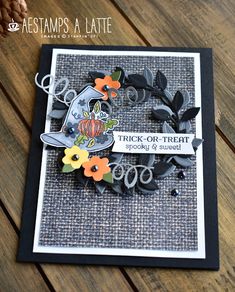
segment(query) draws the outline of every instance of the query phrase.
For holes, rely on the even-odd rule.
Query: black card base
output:
[[[43,76],[50,73],[51,60],[53,48],[96,50],[127,50],[145,51],[190,52],[200,53],[201,69],[201,85],[202,101],[202,123],[203,137],[206,133],[207,138],[203,145],[204,183],[205,229],[206,259],[165,258],[155,257],[119,256],[99,255],[60,254],[40,253],[33,253],[33,246],[35,222],[36,215],[42,152],[42,144],[39,137],[44,130],[44,125],[46,116],[47,98],[46,94],[41,90],[37,88],[34,119],[32,130],[32,139],[28,165],[26,186],[21,227],[20,243],[18,252],[17,261],[24,262],[57,263],[83,264],[106,265],[129,266],[143,266],[156,267],[179,268],[206,269],[219,270],[219,264],[218,232],[217,213],[216,176],[215,143],[214,108],[213,86],[212,53],[212,49],[182,48],[131,47],[117,46],[89,46],[43,45],[41,55],[39,74]]]

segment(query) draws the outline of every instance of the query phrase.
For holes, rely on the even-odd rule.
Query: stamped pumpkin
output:
[[[85,119],[80,121],[78,127],[79,132],[87,137],[92,138],[96,137],[102,134],[105,130],[105,123],[101,120],[96,120],[94,114],[93,116],[92,114],[91,119]]]

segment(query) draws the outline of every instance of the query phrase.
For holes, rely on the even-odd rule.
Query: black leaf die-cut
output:
[[[127,171],[124,177],[124,184],[127,189],[132,189],[136,184],[138,180],[138,171],[135,169],[132,170],[134,171]]]
[[[194,138],[192,142],[192,146],[196,148],[198,148],[204,140],[203,139],[195,138]]]
[[[139,183],[137,183],[137,188],[141,193],[149,195],[150,194],[155,194],[155,192],[158,188],[157,184],[154,181],[154,186],[151,182],[147,185]]]
[[[53,109],[55,110],[53,110],[47,115],[50,117],[56,119],[62,119],[67,112],[67,109],[59,110]]]
[[[139,187],[140,186],[145,189],[149,190],[154,191],[158,189],[158,186],[155,180],[153,179],[147,184],[143,184],[139,183]]]
[[[142,192],[144,194],[154,194],[159,188],[157,184],[157,183],[153,177],[152,179],[149,183],[145,184],[140,182],[139,180],[136,185],[138,190]],[[148,175],[144,175],[144,180],[147,180],[148,179]]]
[[[159,177],[163,178],[163,177],[167,176],[175,170],[175,166],[171,163],[169,162],[161,161],[159,162],[154,165],[154,169],[153,172],[155,177],[159,178]]]
[[[79,184],[79,185],[84,187],[85,186],[88,184],[88,180],[89,180],[84,174],[83,170],[80,168],[81,169],[77,169],[75,172],[76,180]]]
[[[150,191],[154,191],[158,189],[159,189],[156,181],[153,177],[151,180],[151,181],[146,184],[147,183],[143,183],[140,181],[137,182],[137,186],[141,188],[142,189]],[[146,181],[149,179],[149,174],[145,174],[144,176],[143,174],[143,180]]]
[[[62,169],[64,165],[62,161],[63,157],[65,156],[64,151],[59,151],[57,158],[57,163],[59,170],[63,170]],[[51,145],[50,147],[52,147]]]
[[[94,80],[97,78],[104,78],[105,76],[105,74],[101,72],[94,71],[90,71],[89,74],[90,77]]]
[[[154,164],[155,158],[155,154],[140,154],[139,157],[139,163],[140,165],[144,165],[150,167]]]
[[[52,109],[55,110],[67,110],[68,108],[68,106],[64,103],[59,101],[55,101],[52,106]]]
[[[181,133],[186,134],[187,132],[187,130],[185,129],[181,129],[183,130],[179,130],[178,133]]]
[[[98,181],[100,182],[94,182],[95,187],[98,192],[98,193],[102,195],[106,189],[107,185],[107,183],[103,181]]]
[[[151,91],[149,91],[144,89],[142,90],[146,93],[145,94],[144,102],[148,101],[152,95]]]
[[[184,107],[188,105],[190,101],[190,96],[189,92],[185,89],[186,90],[182,90],[181,92],[183,96],[184,100],[182,107],[183,106]]]
[[[135,87],[137,89],[141,89],[146,88],[147,84],[148,86],[146,78],[144,76],[137,74],[130,74],[132,75],[128,75],[128,79],[131,85]]]
[[[191,108],[185,111],[182,116],[181,119],[181,121],[187,121],[192,119],[195,118],[198,113],[200,109],[199,107],[195,107]]]
[[[177,155],[178,156],[175,156],[173,157],[176,163],[181,166],[184,167],[184,168],[189,167],[193,165],[193,161],[192,160],[188,158],[184,158]]]
[[[191,123],[188,121],[181,121],[179,124],[179,131],[185,131],[185,133],[189,133],[191,129]]]
[[[124,187],[123,194],[125,194],[127,196],[133,196],[135,191],[135,187],[129,188],[128,189],[125,185]]]
[[[175,130],[165,121],[163,124],[163,125],[162,129],[163,133],[169,133],[174,134],[175,132]]]
[[[153,81],[154,79],[152,71],[148,68],[145,68],[143,74],[146,79],[148,85],[153,86]]]
[[[57,147],[49,145],[48,145],[44,148],[48,151],[55,150],[57,149]]]
[[[169,102],[172,102],[173,98],[173,96],[169,91],[165,89],[164,92],[165,95]]]
[[[160,71],[158,69],[156,76],[156,83],[158,87],[162,90],[166,90],[165,89],[167,86],[167,79],[165,75]]]
[[[152,114],[155,119],[165,121],[170,119],[171,117],[170,113],[167,111],[163,109],[152,109]]]
[[[112,184],[110,184],[111,188],[115,193],[119,194],[123,194],[123,183],[120,181],[116,181]]]
[[[124,154],[122,153],[112,153],[108,156],[109,162],[110,163],[120,163],[122,159]]]
[[[177,112],[180,110],[184,102],[184,99],[182,93],[179,91],[177,91],[173,99],[172,104],[173,109]]]
[[[142,193],[146,195],[148,195],[155,194],[155,190],[153,191],[142,188],[139,186],[137,186],[137,189]]]
[[[198,147],[201,145],[204,140],[205,139],[194,138],[192,142],[192,146],[195,152],[196,150],[197,152]]]
[[[138,97],[137,102],[139,103],[143,102],[148,101],[151,96],[151,92],[145,89],[137,89]]]

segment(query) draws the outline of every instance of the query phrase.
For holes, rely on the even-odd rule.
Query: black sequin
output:
[[[180,194],[178,190],[177,189],[173,189],[171,192],[171,195],[174,196],[178,196]]]

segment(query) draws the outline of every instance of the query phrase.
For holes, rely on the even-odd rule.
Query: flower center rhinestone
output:
[[[93,165],[91,168],[91,171],[94,172],[98,171],[98,169],[99,169],[97,165]]]
[[[74,154],[72,157],[73,162],[74,161],[77,161],[79,159],[79,155],[78,154]]]
[[[180,193],[177,189],[173,189],[171,192],[171,195],[174,196],[178,196]]]
[[[110,88],[108,85],[104,85],[103,88],[104,91],[108,91]]]
[[[72,134],[76,131],[75,130],[73,127],[69,127],[71,128],[68,128],[67,132],[70,134]]]
[[[182,171],[181,170],[178,174],[178,178],[182,180],[185,179],[186,176],[184,172]]]

